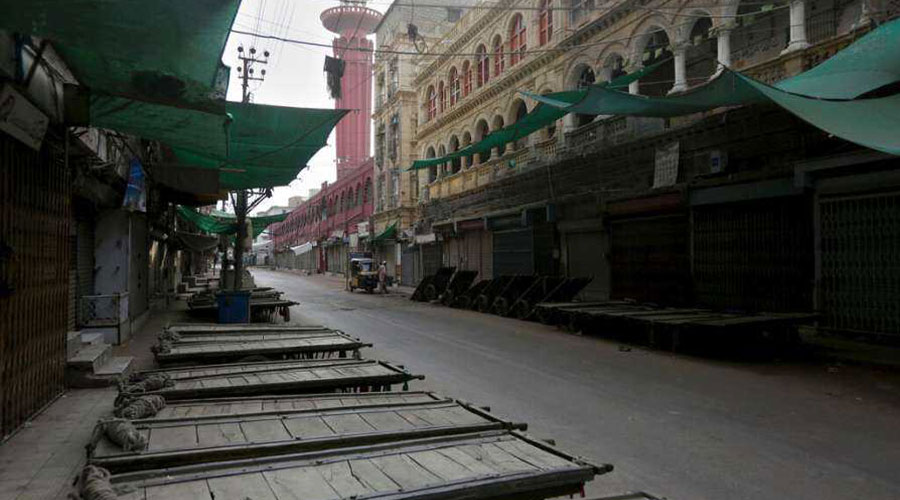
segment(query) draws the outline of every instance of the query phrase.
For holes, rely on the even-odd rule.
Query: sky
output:
[[[239,65],[237,48],[242,44],[246,54],[250,47],[256,47],[259,58],[265,49],[270,52],[269,64],[256,66],[254,76],[259,76],[260,70],[266,68],[265,82],[251,82],[252,103],[297,107],[334,108],[334,102],[327,93],[325,76],[323,69],[325,54],[331,54],[331,48],[304,46],[269,40],[256,40],[251,36],[231,33],[222,60],[232,68],[232,80],[229,86],[228,100],[241,101],[241,87],[236,69]],[[338,0],[243,0],[234,25],[234,29],[329,44],[335,36],[321,25],[319,14],[326,9],[340,4]],[[309,167],[301,171],[298,178],[288,186],[276,188],[272,197],[262,202],[254,212],[262,211],[274,205],[286,206],[289,196],[306,195],[310,188],[319,188],[324,181],[332,182],[336,179],[334,137],[333,132],[327,144],[308,163]],[[382,12],[386,10],[388,1],[369,2],[369,7]]]

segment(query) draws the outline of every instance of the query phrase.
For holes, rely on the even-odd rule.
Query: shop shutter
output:
[[[692,303],[689,268],[688,245],[688,217],[683,214],[651,217],[620,219],[610,222],[610,243],[611,297],[615,299],[632,299],[644,302],[653,302],[669,305],[687,305]]]
[[[4,133],[0,133],[0,241],[11,253],[0,258],[0,311],[12,311],[16,314],[0,314],[0,380],[0,439],[10,434],[38,410],[63,391],[66,354],[66,332],[69,325],[71,252],[72,248],[70,182],[60,132],[52,129],[46,133],[40,152],[36,152]]]
[[[584,300],[607,300],[609,296],[609,268],[606,245],[607,241],[606,234],[601,231],[591,231],[589,232],[570,232],[565,234],[566,272],[567,277],[593,277],[591,283],[582,291],[580,298]]]
[[[423,276],[431,275],[435,274],[442,265],[442,245],[439,243],[433,243],[429,244],[421,245],[423,264]]]
[[[489,231],[481,231],[481,270],[482,268],[480,279],[491,279],[494,277],[493,268],[493,234]]]
[[[695,297],[698,304],[719,309],[778,312],[810,310],[812,306],[813,254],[811,201],[802,195],[745,202],[711,205],[693,208],[693,268]]]
[[[534,274],[534,248],[533,231],[531,227],[526,228],[500,231],[493,232],[493,271],[496,276],[511,275],[529,275]]]
[[[416,271],[419,267],[418,257],[419,255],[419,248],[415,246],[404,246],[402,253],[401,264],[401,284],[407,286],[415,286],[418,282],[416,279]]]
[[[900,241],[900,192],[864,196],[821,198],[819,206],[821,265],[820,308],[824,316],[822,324],[828,328],[843,331],[900,336]]]

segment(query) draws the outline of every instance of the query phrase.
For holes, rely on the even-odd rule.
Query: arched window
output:
[[[460,144],[458,137],[456,135],[452,135],[450,140],[449,147],[449,152],[453,153],[459,150]],[[452,159],[450,163],[450,171],[454,174],[460,171],[461,167],[461,159],[458,157]]]
[[[482,44],[476,49],[477,85],[479,88],[489,81],[490,77],[490,69],[488,53],[486,47]]]
[[[494,76],[499,76],[503,71],[505,67],[505,57],[503,43],[499,35],[494,38],[493,45],[493,57],[494,59],[493,64],[494,68],[493,72]]]
[[[442,113],[446,110],[446,92],[445,85],[443,81],[439,82],[438,91],[439,107],[439,111]]]
[[[449,77],[450,99],[450,107],[454,106],[458,101],[460,97],[460,81],[459,74],[456,67],[452,67],[450,71]]]
[[[363,203],[368,203],[371,199],[372,183],[371,178],[367,178],[365,188],[363,199]]]
[[[436,116],[437,105],[436,102],[436,94],[434,86],[429,86],[428,91],[428,109],[427,116],[428,120],[433,120]]]
[[[358,183],[356,189],[356,205],[360,207],[363,203],[362,195],[363,197],[363,191],[361,183]]]
[[[552,39],[553,22],[552,0],[541,0],[539,12],[539,41],[541,46],[546,44]]]
[[[591,85],[595,83],[595,74],[591,67],[585,66],[579,75],[577,83],[577,90],[583,90],[587,88]]]
[[[516,64],[520,59],[524,59],[527,48],[526,37],[526,27],[521,14],[516,14],[513,19],[510,30],[510,62],[511,66]]]
[[[462,97],[468,96],[472,89],[472,73],[471,66],[469,61],[464,61],[462,68]]]

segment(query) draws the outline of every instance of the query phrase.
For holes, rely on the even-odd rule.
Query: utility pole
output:
[[[247,237],[246,226],[246,219],[248,211],[248,194],[246,188],[236,192],[235,210],[237,225],[237,232],[234,251],[234,290],[240,290],[242,283],[244,241]],[[244,56],[244,46],[238,46],[238,53],[242,66],[238,68],[239,77],[242,81],[242,103],[248,103],[250,99],[249,81],[263,81],[266,73],[265,69],[260,70],[260,77],[254,77],[254,63],[268,64],[269,51],[264,51],[264,59],[256,59],[256,48],[249,48],[249,56]]]

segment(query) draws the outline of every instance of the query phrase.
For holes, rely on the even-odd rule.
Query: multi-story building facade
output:
[[[437,246],[442,264],[478,271],[482,279],[509,274],[589,275],[595,278],[585,295],[592,298],[628,298],[676,305],[685,303],[742,310],[820,310],[824,327],[872,332],[900,331],[899,291],[879,285],[876,300],[871,288],[885,272],[900,280],[884,259],[893,252],[874,229],[860,232],[887,210],[897,231],[900,184],[890,181],[898,172],[898,160],[833,137],[772,106],[752,105],[672,118],[569,115],[519,141],[418,171],[418,185],[424,190],[415,237],[422,250]],[[417,71],[413,84],[418,101],[415,155],[419,158],[439,158],[521,119],[536,105],[518,91],[541,94],[577,89],[658,64],[658,69],[628,87],[631,94],[665,97],[706,83],[724,65],[771,84],[816,66],[879,23],[898,16],[896,3],[877,1],[705,2],[557,0],[503,0],[477,4],[415,61]],[[867,286],[846,277],[850,269],[865,269]],[[667,182],[658,182],[661,169],[675,164],[675,175]],[[848,171],[851,165],[864,165],[865,175]],[[851,251],[855,237],[866,250]],[[868,303],[864,316],[855,305]]]
[[[451,0],[436,6],[428,5],[416,6],[404,3],[391,5],[375,30],[377,49],[374,72],[375,88],[375,107],[373,115],[375,138],[374,176],[375,180],[375,208],[373,217],[374,249],[380,259],[388,262],[389,273],[399,277],[404,284],[412,284],[418,266],[416,258],[418,251],[408,245],[417,215],[417,209],[422,190],[418,174],[407,169],[418,156],[415,136],[418,124],[418,101],[414,86],[418,65],[417,51],[427,51],[460,17],[463,10],[455,5],[465,5],[469,0]],[[409,35],[411,24],[416,34],[413,38]]]
[[[373,42],[367,39],[381,19],[381,13],[365,7],[364,2],[345,2],[341,5],[325,10],[320,17],[326,28],[339,36],[333,40],[334,57],[343,62],[343,70],[340,80],[340,94],[336,99],[335,108],[352,110],[336,125],[336,158],[337,180],[332,183],[323,183],[320,190],[313,192],[304,200],[295,200],[290,214],[285,221],[272,227],[275,262],[278,266],[302,269],[311,273],[321,272],[346,273],[348,252],[361,247],[360,238],[368,235],[367,225],[374,206],[373,189],[373,160],[371,156],[372,54]]]

